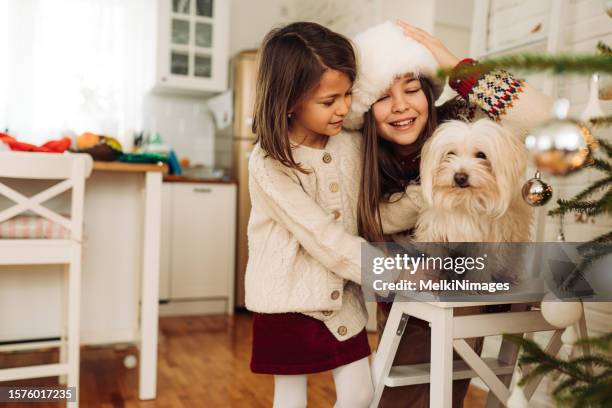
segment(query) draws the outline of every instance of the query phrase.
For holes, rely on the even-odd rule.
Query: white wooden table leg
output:
[[[516,362],[518,355],[519,349],[518,345],[515,344],[508,340],[503,339],[498,356],[498,360],[504,363],[510,364]],[[489,392],[486,404],[486,408],[500,408],[505,405],[497,398],[493,392]],[[505,386],[509,387],[511,383],[513,374],[506,375],[500,376],[500,379]]]
[[[437,308],[434,313],[434,317],[431,323],[431,361],[430,384],[430,407],[441,408],[451,408],[452,404],[452,378],[453,374],[452,370],[453,352],[453,308]]]
[[[475,372],[485,383],[496,397],[505,404],[510,396],[510,392],[508,388],[495,374],[480,357],[469,345],[464,339],[459,339],[454,341],[454,349],[459,355]]]
[[[517,360],[520,347],[511,341],[504,339],[502,342],[498,356],[499,361],[505,364],[515,364]],[[486,408],[500,408],[504,406],[501,401],[497,398],[493,392],[489,392],[486,403]],[[511,312],[515,312],[529,310],[529,306],[524,304],[515,304],[511,306]],[[503,384],[509,388],[512,381],[513,374],[505,375],[499,377]]]
[[[399,345],[408,316],[402,313],[402,307],[405,303],[393,303],[392,308],[387,320],[385,329],[375,355],[372,365],[372,377],[374,388],[374,397],[371,403],[370,408],[376,408],[377,407],[384,391],[384,380],[389,373]]]
[[[140,343],[139,388],[139,398],[143,400],[156,398],[157,345],[158,335],[159,265],[160,236],[161,224],[161,206],[162,172],[147,172],[145,177],[144,208],[144,242],[142,270],[141,292],[140,329]]]
[[[553,334],[546,347],[544,350],[547,354],[556,356],[558,353],[562,345],[561,336],[564,330],[556,330]],[[533,379],[522,389],[526,397],[529,401],[537,389],[543,377],[539,376]],[[523,374],[525,375],[530,372],[527,371]]]
[[[69,292],[68,297],[68,330],[67,359],[68,364],[67,387],[75,387],[76,398],[74,402],[68,402],[67,407],[74,408],[78,407],[79,402],[79,378],[80,356],[80,312],[81,278],[81,249],[80,245],[75,245],[73,249],[72,260],[69,267],[68,275],[68,288]]]
[[[65,364],[68,360],[68,308],[70,289],[69,281],[70,265],[67,265],[63,272],[62,285],[62,324],[59,351],[59,362]],[[67,386],[67,375],[60,375],[58,378],[58,383],[63,386]]]

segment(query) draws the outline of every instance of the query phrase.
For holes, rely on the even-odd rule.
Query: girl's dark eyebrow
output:
[[[325,96],[322,96],[318,99],[322,100],[325,99],[334,98],[340,96],[339,92],[334,94],[330,94]]]
[[[404,83],[407,84],[414,81],[418,81],[418,79],[413,77],[409,77],[405,79]]]

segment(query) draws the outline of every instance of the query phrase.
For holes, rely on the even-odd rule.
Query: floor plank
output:
[[[206,316],[166,317],[160,319],[158,378],[158,398],[153,401],[138,401],[138,368],[128,369],[123,366],[123,358],[130,354],[137,355],[137,349],[132,345],[125,347],[83,347],[81,354],[80,398],[82,407],[103,408],[143,408],[242,407],[264,408],[272,406],[273,386],[272,376],[252,374],[249,368],[252,320],[248,313],[240,313],[233,316]],[[335,393],[331,372],[310,375],[309,379],[308,406],[314,408],[332,407],[335,399]],[[12,367],[58,361],[58,354],[55,349],[43,352],[27,352],[0,354],[0,367]],[[483,407],[487,393],[471,386],[464,407],[471,408]],[[46,378],[0,383],[3,386],[14,385],[57,386],[57,378]],[[37,403],[36,408],[60,407],[64,405]],[[24,408],[25,404],[3,404],[7,408]],[[370,333],[369,338],[371,346],[376,345],[376,334]]]

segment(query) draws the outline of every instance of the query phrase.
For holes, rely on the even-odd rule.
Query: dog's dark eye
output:
[[[485,153],[481,152],[477,152],[475,157],[481,159],[485,159],[485,161],[487,157],[486,157]]]
[[[453,151],[449,151],[447,154],[447,156],[450,156],[455,155],[455,152]]]

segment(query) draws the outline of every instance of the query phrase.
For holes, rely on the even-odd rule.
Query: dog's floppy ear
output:
[[[424,201],[430,208],[433,204],[433,175],[438,164],[434,157],[432,157],[432,152],[431,147],[434,136],[433,136],[428,140],[426,141],[421,150],[420,173],[420,179]]]
[[[499,217],[506,212],[512,201],[520,189],[520,183],[525,171],[527,157],[526,150],[520,139],[502,126],[487,119],[483,119],[475,122],[475,127],[479,127],[479,131],[487,133],[495,145],[493,157],[488,158],[492,161],[492,170],[498,185],[500,199],[494,211]]]

